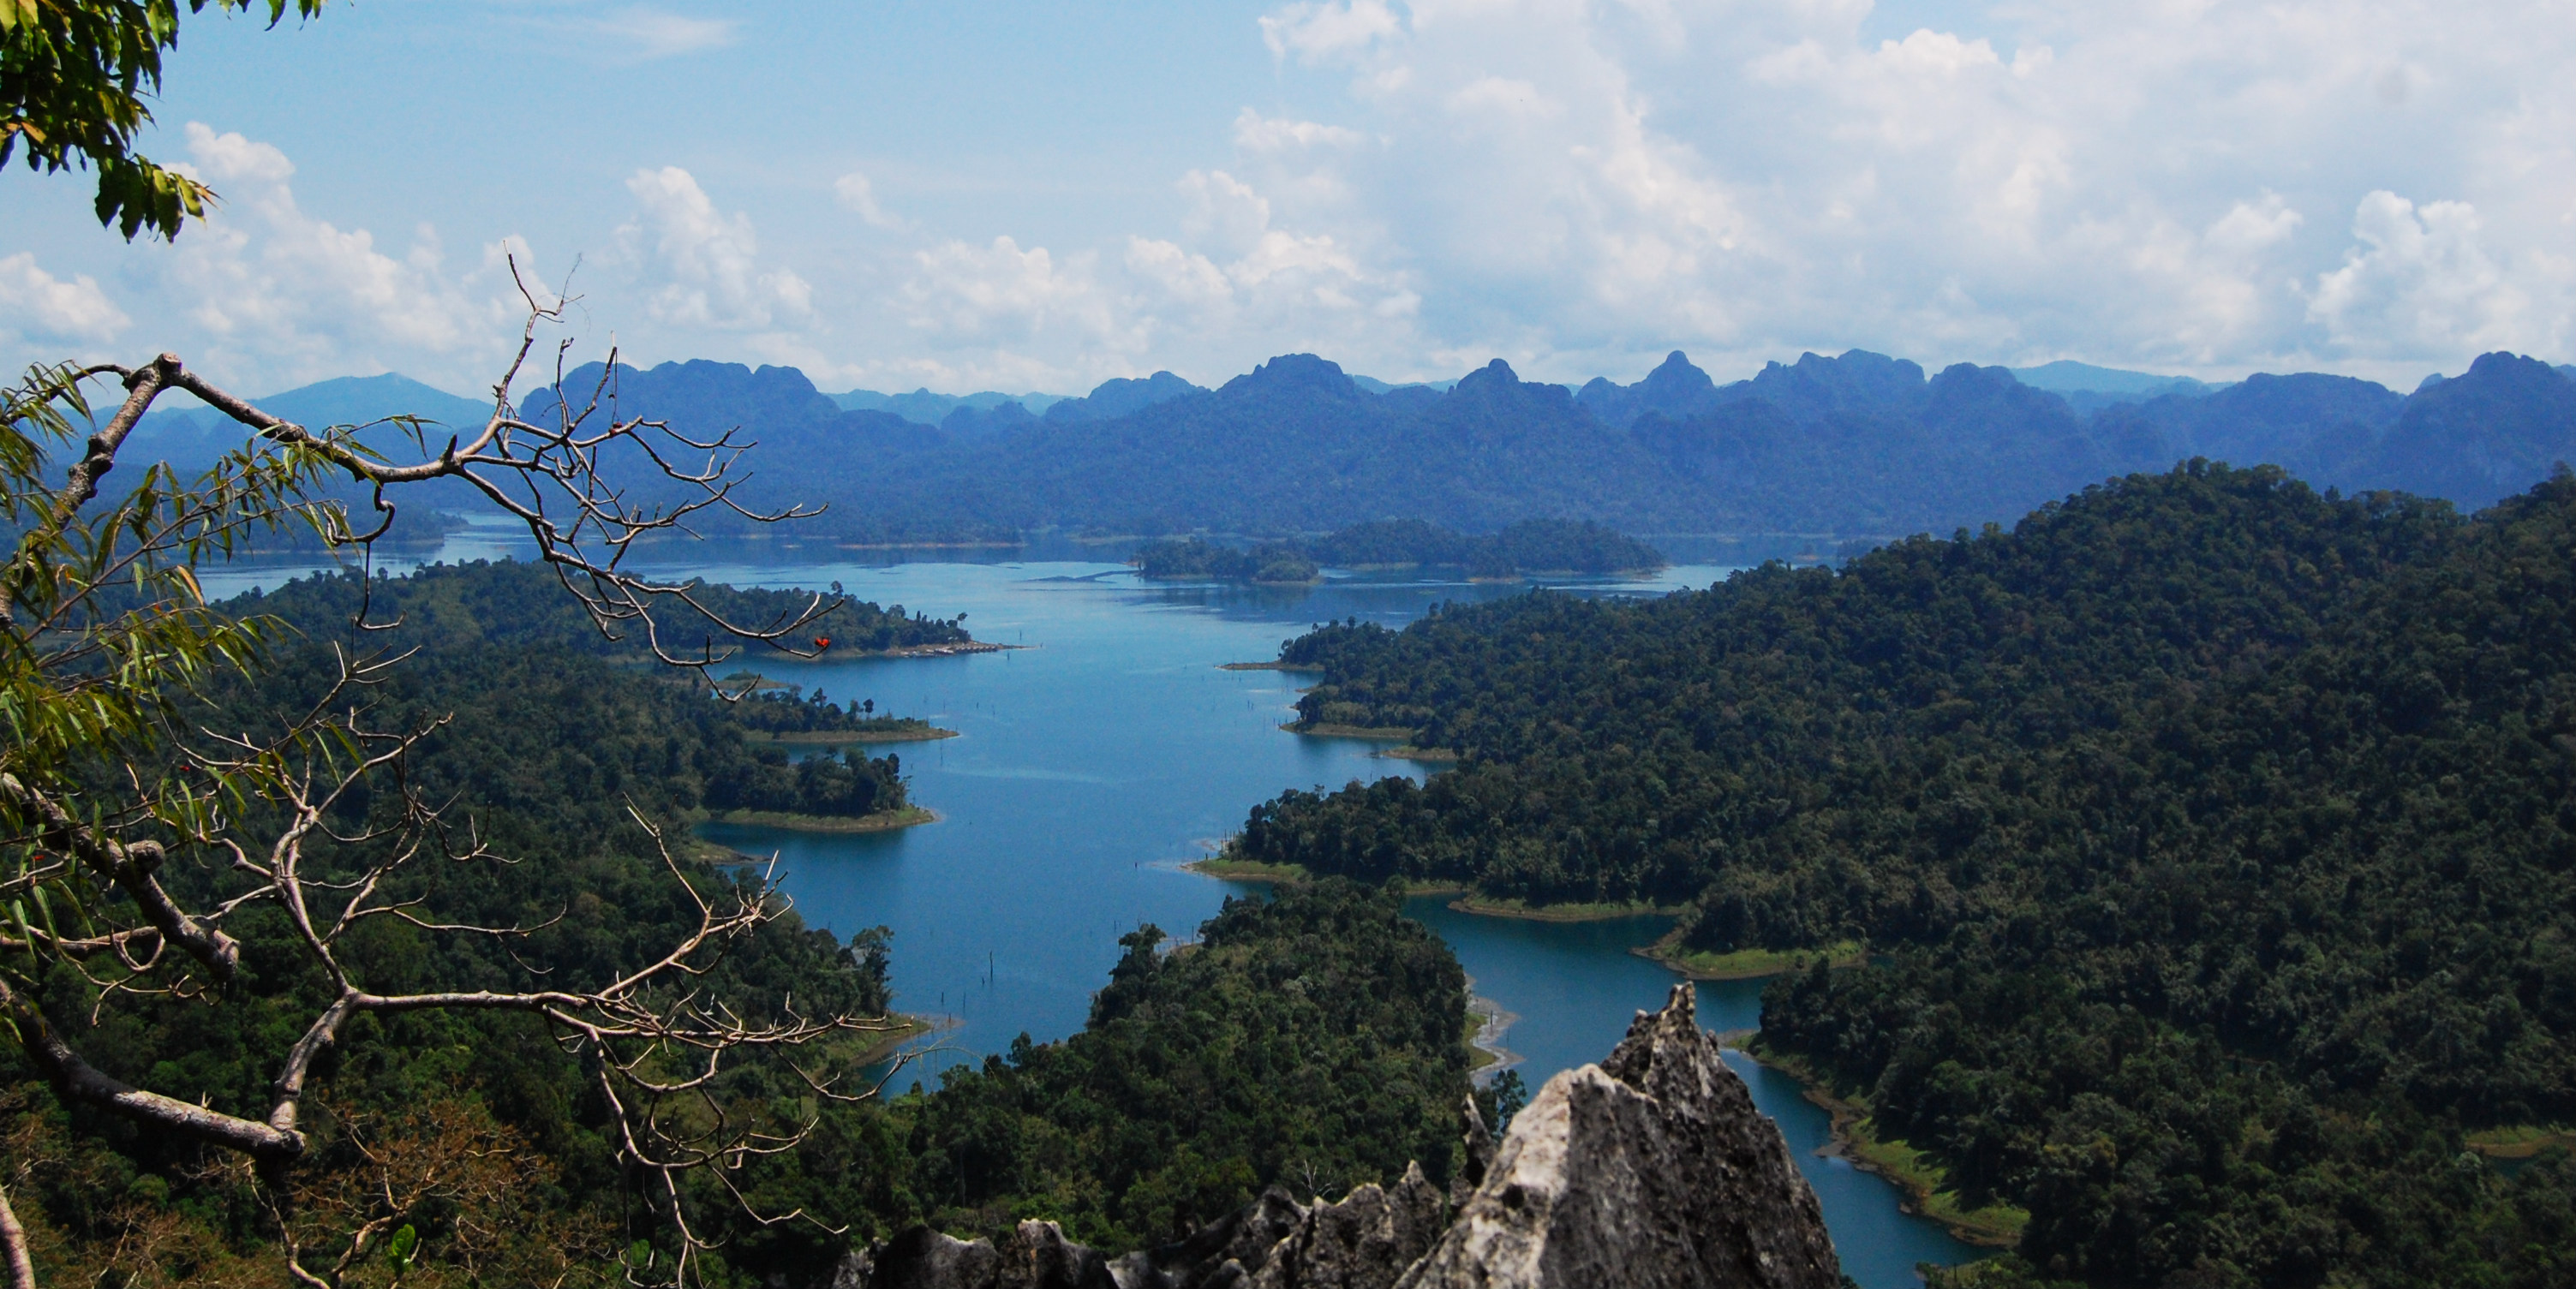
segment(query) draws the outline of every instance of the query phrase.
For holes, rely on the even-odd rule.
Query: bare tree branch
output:
[[[325,694],[266,735],[180,729],[178,699],[217,669],[255,669],[269,628],[210,610],[190,566],[227,553],[247,534],[296,521],[364,557],[393,524],[400,489],[448,478],[514,518],[604,638],[629,640],[734,698],[707,670],[748,641],[798,652],[794,637],[840,601],[819,595],[769,622],[729,622],[689,581],[650,577],[628,565],[641,542],[686,533],[701,513],[771,524],[815,512],[753,509],[736,497],[749,440],[736,431],[702,439],[616,412],[617,355],[588,390],[569,389],[558,344],[548,414],[522,418],[512,390],[560,308],[522,287],[530,311],[483,426],[431,448],[420,420],[391,420],[420,450],[392,461],[355,428],[295,425],[206,381],[169,353],[136,367],[55,368],[6,393],[0,523],[18,535],[0,577],[0,680],[47,703],[45,724],[0,750],[0,923],[0,1021],[60,1098],[250,1161],[299,1282],[333,1286],[396,1225],[405,1202],[388,1155],[362,1153],[380,1169],[375,1206],[326,1240],[298,1215],[286,1180],[311,1151],[303,1119],[317,1067],[355,1018],[432,1011],[517,1013],[537,1018],[596,1081],[625,1161],[650,1177],[676,1246],[671,1282],[686,1283],[709,1242],[682,1184],[700,1174],[760,1224],[818,1219],[756,1212],[730,1175],[751,1160],[797,1148],[816,1122],[747,1119],[720,1094],[726,1071],[745,1057],[810,1049],[791,1065],[824,1105],[876,1096],[893,1073],[848,1093],[826,1069],[902,1026],[890,1016],[802,1014],[788,998],[768,1014],[746,1014],[706,982],[728,953],[791,911],[770,874],[710,887],[683,870],[658,826],[630,805],[628,811],[697,915],[695,928],[594,986],[379,993],[342,954],[342,939],[367,919],[394,918],[428,934],[520,942],[561,920],[484,925],[440,917],[407,871],[425,861],[498,861],[472,826],[412,786],[405,765],[440,723],[392,731],[371,722],[365,693],[407,654],[339,654]],[[88,1063],[47,1008],[68,1006],[28,964],[70,964],[88,984],[92,1024],[111,998],[151,995],[220,999],[239,973],[242,946],[222,923],[247,908],[275,908],[328,997],[277,1061],[262,1115],[234,1114],[130,1085]],[[191,485],[156,463],[121,500],[98,504],[141,418],[170,390],[186,392],[246,429],[251,443]],[[230,892],[183,900],[158,875],[175,854],[212,857]],[[120,378],[125,395],[108,420],[83,437],[57,405],[88,416],[79,383],[105,374]],[[0,1189],[0,1259],[16,1285],[33,1283],[25,1236]],[[361,485],[374,520],[363,532],[313,490],[333,476]],[[57,484],[44,478],[41,436],[80,448]],[[700,646],[682,646],[663,619],[677,614],[712,629]],[[649,491],[613,478],[638,462]],[[552,970],[520,963],[539,984]]]
[[[36,1289],[36,1281],[27,1233],[10,1204],[6,1186],[0,1186],[0,1271],[6,1271],[5,1289]]]

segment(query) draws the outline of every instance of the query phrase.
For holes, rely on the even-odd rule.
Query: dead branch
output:
[[[19,490],[34,474],[17,469],[7,503],[19,538],[0,578],[0,662],[64,703],[54,761],[95,754],[124,764],[128,782],[103,798],[38,749],[0,749],[0,848],[21,858],[0,880],[0,902],[38,910],[0,925],[0,951],[78,969],[100,1007],[120,993],[207,997],[236,978],[242,946],[221,924],[245,907],[276,908],[330,996],[278,1060],[261,1116],[237,1115],[130,1085],[88,1063],[47,1010],[34,976],[0,968],[0,1019],[59,1098],[249,1160],[276,1216],[292,1275],[331,1286],[397,1222],[426,1173],[397,1186],[393,1156],[358,1145],[381,1175],[372,1208],[346,1214],[336,1263],[320,1253],[288,1178],[312,1148],[301,1121],[316,1065],[357,1017],[436,1010],[509,1012],[536,1017],[599,1084],[626,1161],[653,1178],[678,1247],[673,1282],[685,1282],[707,1242],[682,1193],[690,1174],[712,1176],[757,1222],[817,1221],[755,1212],[729,1175],[752,1159],[797,1148],[815,1122],[743,1122],[718,1087],[730,1065],[753,1054],[817,1048],[828,1065],[841,1043],[901,1028],[887,1016],[805,1015],[784,999],[772,1015],[745,1015],[702,983],[732,949],[791,911],[769,874],[709,891],[690,879],[651,820],[628,810],[697,914],[695,930],[612,978],[586,987],[401,993],[374,991],[340,952],[352,927],[391,917],[429,934],[521,941],[560,920],[487,926],[439,918],[400,879],[420,863],[500,861],[446,802],[426,800],[404,772],[407,759],[438,727],[376,729],[363,694],[406,654],[337,655],[338,673],[321,698],[270,735],[172,732],[170,697],[206,665],[252,666],[261,637],[207,608],[189,565],[255,527],[304,518],[331,544],[367,554],[397,513],[391,491],[439,479],[458,480],[525,527],[544,560],[606,638],[635,638],[662,663],[691,669],[723,696],[709,669],[732,653],[717,640],[769,642],[783,649],[839,599],[815,595],[799,611],[766,623],[728,622],[688,582],[653,578],[628,566],[640,542],[690,529],[706,511],[766,525],[815,513],[755,510],[735,498],[749,441],[738,429],[704,440],[615,412],[616,353],[591,389],[570,390],[558,346],[549,416],[521,417],[512,393],[544,327],[560,315],[521,284],[530,312],[483,426],[430,450],[419,422],[401,421],[420,453],[390,461],[349,427],[310,428],[276,417],[204,380],[169,353],[141,365],[62,369],[52,394],[10,395],[10,433],[57,395],[85,414],[77,383],[114,374],[125,392],[113,415],[87,435],[58,485]],[[123,503],[94,507],[140,419],[170,390],[187,392],[249,430],[253,445],[189,488],[155,465]],[[248,886],[191,908],[156,876],[175,853],[214,854]],[[328,475],[365,485],[375,522],[364,532],[306,489]],[[0,1187],[0,1260],[16,1285],[33,1285],[24,1236]],[[847,1093],[809,1057],[789,1063],[824,1103],[867,1099],[887,1083]],[[638,454],[667,501],[647,502],[611,477],[626,454]],[[91,608],[106,588],[130,582],[170,592],[110,615]],[[662,618],[676,612],[715,628],[701,647],[678,647]],[[134,749],[180,757],[181,777],[150,783]],[[363,784],[373,797],[365,822],[351,826],[348,808]]]

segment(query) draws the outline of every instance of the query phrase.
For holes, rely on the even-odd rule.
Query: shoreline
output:
[[[1372,752],[1371,756],[1383,759],[1402,760],[1430,764],[1446,764],[1458,762],[1463,757],[1454,750],[1446,748],[1425,748],[1408,744]]]
[[[876,1040],[863,1050],[854,1063],[862,1068],[878,1064],[895,1056],[901,1047],[923,1037],[954,1027],[956,1021],[918,1014],[895,1013],[890,1018],[899,1022],[895,1029],[883,1031]]]
[[[1469,1020],[1476,1023],[1467,1040],[1472,1054],[1469,1069],[1471,1079],[1499,1074],[1522,1064],[1525,1058],[1502,1045],[1502,1037],[1520,1018],[1502,1007],[1499,1003],[1474,992],[1475,982],[1471,975],[1467,980],[1468,997],[1466,1005]]]
[[[1448,903],[1451,910],[1473,915],[1517,920],[1556,923],[1585,923],[1651,916],[1677,917],[1681,909],[1642,904],[1575,903],[1531,906],[1515,901],[1480,900],[1471,894]],[[1414,893],[1439,893],[1423,891]]]
[[[1341,738],[1374,741],[1389,741],[1408,745],[1414,731],[1405,727],[1373,727],[1293,721],[1277,726],[1283,731],[1310,737]]]
[[[1846,1159],[1856,1168],[1881,1178],[1898,1190],[1900,1211],[1937,1223],[1964,1244],[1997,1250],[2015,1248],[2028,1215],[2001,1205],[1975,1210],[1959,1208],[1954,1195],[1939,1188],[1939,1172],[1918,1164],[1922,1154],[1907,1145],[1877,1141],[1864,1124],[1866,1106],[1834,1096],[1798,1061],[1757,1050],[1758,1028],[1719,1034],[1720,1044],[1794,1080],[1804,1098],[1829,1113],[1829,1139],[1818,1155]],[[1695,965],[1658,942],[1629,950],[1687,979],[1718,981],[1762,978],[1806,967],[1817,955],[1755,950],[1705,958]],[[1601,921],[1634,916],[1673,916],[1673,911],[1650,906],[1598,905],[1519,907],[1466,899],[1464,886],[1427,884],[1407,887],[1407,895],[1461,894],[1447,906],[1469,915],[1555,922]],[[1471,1019],[1482,1017],[1468,1045],[1482,1059],[1471,1059],[1470,1076],[1497,1074],[1522,1062],[1499,1041],[1518,1018],[1491,999],[1473,993],[1472,977],[1468,1005]],[[1182,869],[1222,880],[1273,884],[1305,881],[1311,876],[1303,867],[1211,858],[1181,864]],[[1832,966],[1858,961],[1859,945],[1833,945]]]
[[[745,731],[745,741],[752,743],[807,746],[837,746],[846,744],[919,742],[961,737],[961,732],[937,727],[923,729],[886,732],[851,731],[801,731],[782,733]]]
[[[893,647],[885,650],[859,651],[847,651],[847,656],[893,658],[934,657],[994,652],[1029,648],[1033,646],[969,640],[971,641]],[[829,657],[830,651],[825,649],[820,656]]]
[[[1327,669],[1321,665],[1289,663],[1275,660],[1264,662],[1238,662],[1217,664],[1218,669],[1232,671],[1270,671],[1312,673],[1322,673]]]
[[[927,807],[913,806],[897,811],[882,811],[859,817],[820,816],[783,812],[738,810],[705,814],[690,821],[692,829],[698,824],[717,823],[774,828],[785,831],[821,834],[860,834],[898,830],[942,821],[944,817]]]
[[[1313,874],[1301,866],[1229,859],[1213,855],[1201,859],[1184,862],[1178,865],[1181,870],[1212,879],[1257,884],[1295,884],[1313,880]],[[1404,897],[1452,895],[1463,895],[1469,888],[1456,883],[1400,881]]]
[[[1758,1031],[1732,1031],[1719,1037],[1722,1045],[1796,1081],[1805,1099],[1828,1112],[1831,1125],[1828,1143],[1814,1152],[1822,1157],[1847,1159],[1856,1169],[1882,1178],[1900,1191],[1899,1211],[1941,1224],[1956,1239],[1979,1248],[2008,1249],[2016,1247],[2029,1215],[2002,1205],[1979,1209],[1959,1208],[1954,1193],[1938,1189],[1939,1171],[1918,1163],[1923,1153],[1903,1144],[1880,1141],[1862,1124],[1869,1112],[1866,1104],[1837,1097],[1821,1084],[1803,1062],[1757,1048]]]
[[[1543,922],[1572,923],[1602,921],[1641,916],[1675,916],[1679,910],[1643,905],[1566,904],[1531,907],[1475,899],[1469,886],[1455,882],[1398,880],[1406,897],[1458,896],[1447,907],[1470,915]],[[1312,874],[1302,866],[1230,859],[1218,855],[1181,863],[1182,870],[1219,880],[1261,884],[1293,884],[1312,880]]]
[[[1765,978],[1807,969],[1821,956],[1830,968],[1839,969],[1863,965],[1864,948],[1855,941],[1839,942],[1822,950],[1784,951],[1749,949],[1721,955],[1687,952],[1672,943],[1669,935],[1650,944],[1632,947],[1630,953],[1649,959],[1690,980],[1731,981]]]

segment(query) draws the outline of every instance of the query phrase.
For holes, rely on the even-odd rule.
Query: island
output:
[[[1522,520],[1487,536],[1464,534],[1418,520],[1381,521],[1352,526],[1322,537],[1263,542],[1242,550],[1197,536],[1148,542],[1127,561],[1151,579],[1202,579],[1264,584],[1299,584],[1318,580],[1322,566],[1378,571],[1430,567],[1459,569],[1475,580],[1515,580],[1534,575],[1600,575],[1657,570],[1667,563],[1660,551],[1592,521]]]
[[[723,679],[728,690],[744,695],[736,701],[734,715],[746,743],[835,747],[847,745],[929,741],[958,737],[960,732],[939,727],[919,718],[878,714],[873,698],[835,705],[820,688],[807,695],[802,687],[742,671]]]

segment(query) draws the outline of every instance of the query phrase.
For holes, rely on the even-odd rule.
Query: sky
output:
[[[278,26],[204,15],[186,23],[143,151],[210,181],[224,202],[170,245],[128,244],[95,223],[88,177],[0,173],[0,364],[172,353],[237,390],[263,395],[333,376],[397,371],[459,393],[486,390],[506,363],[526,310],[511,277],[573,297],[561,333],[574,357],[793,364],[823,389],[1070,392],[1163,369],[1212,385],[1279,353],[1314,352],[1381,380],[1444,379],[1501,356],[1528,379],[1634,381],[1676,347],[1724,381],[1810,350],[2024,366],[2062,358],[2221,380],[2260,370],[2344,371],[2406,388],[2493,349],[2576,362],[2576,5],[2549,3],[1865,0],[1128,0],[1119,4],[890,0],[694,4],[647,0],[335,0],[319,20]]]

